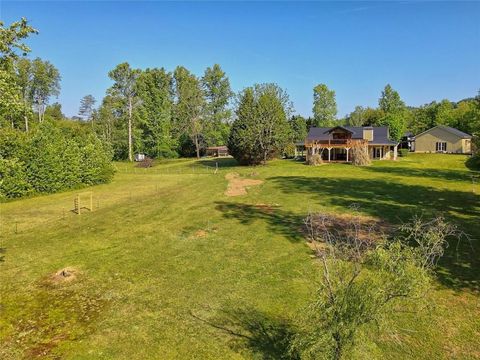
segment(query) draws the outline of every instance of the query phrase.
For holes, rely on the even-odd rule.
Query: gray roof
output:
[[[388,126],[378,127],[355,127],[345,126],[344,128],[352,133],[352,139],[363,139],[363,129],[373,129],[373,141],[369,141],[369,144],[376,145],[396,145],[398,142],[393,141],[388,138]],[[307,141],[324,140],[331,139],[329,131],[333,127],[311,127],[307,136]]]
[[[445,125],[438,125],[421,133],[415,136],[417,137],[426,133],[433,129],[438,128],[443,129],[461,138],[471,139],[472,137],[471,135],[461,131],[455,128],[450,127]]]

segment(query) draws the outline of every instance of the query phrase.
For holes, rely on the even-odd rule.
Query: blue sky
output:
[[[117,64],[127,60],[134,68],[161,67],[171,70],[181,64],[200,76],[208,65],[219,63],[229,76],[233,89],[237,91],[254,83],[275,82],[288,91],[297,113],[307,116],[312,112],[312,88],[319,83],[324,83],[336,92],[339,115],[343,116],[353,110],[355,105],[376,106],[381,90],[389,82],[409,105],[417,105],[445,98],[456,100],[476,95],[480,87],[480,2],[189,2],[140,2],[106,1],[77,2],[69,1],[47,2],[41,1],[29,2],[0,0],[0,18],[7,24],[25,15],[41,33],[27,41],[33,50],[30,56],[49,60],[61,71],[62,89],[59,100],[68,116],[76,115],[81,96],[92,94],[100,101],[111,84],[106,73]]]

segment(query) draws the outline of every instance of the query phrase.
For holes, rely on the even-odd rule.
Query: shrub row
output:
[[[1,129],[0,134],[0,198],[16,198],[35,193],[51,193],[72,188],[108,182],[113,178],[114,170],[111,162],[112,152],[109,146],[99,140],[96,135],[80,126],[76,127],[64,127],[60,125],[46,122],[29,134],[13,130]]]

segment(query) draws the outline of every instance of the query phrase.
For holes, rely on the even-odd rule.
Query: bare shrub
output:
[[[368,341],[370,332],[374,323],[377,331],[386,328],[390,331],[395,330],[395,317],[400,312],[419,313],[429,302],[427,298],[428,291],[431,287],[432,274],[435,264],[447,245],[447,238],[461,236],[456,227],[447,223],[441,216],[425,221],[418,217],[400,227],[401,234],[390,240],[373,241],[374,229],[364,229],[368,236],[362,235],[362,225],[353,217],[350,223],[339,227],[332,226],[333,216],[323,213],[311,213],[304,221],[309,242],[318,242],[317,253],[321,261],[323,271],[319,288],[314,299],[301,315],[298,324],[298,331],[292,342],[292,349],[300,354],[301,359],[317,359],[324,358],[333,359],[352,358],[358,338]]]
[[[309,165],[317,166],[323,164],[323,160],[320,154],[315,154],[308,156],[307,163]]]
[[[352,149],[351,147],[352,157],[352,164],[358,166],[363,166],[370,165],[371,163],[370,157],[368,151],[368,146],[366,142],[361,141],[357,141],[357,142],[352,143]]]
[[[154,163],[154,160],[152,158],[146,157],[141,161],[137,163],[136,167],[143,168],[148,168],[153,167]]]

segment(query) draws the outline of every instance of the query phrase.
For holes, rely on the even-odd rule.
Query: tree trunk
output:
[[[128,102],[129,102],[128,109],[129,113],[128,124],[128,153],[129,161],[133,161],[133,157],[132,140],[132,101],[131,97],[129,97]]]
[[[24,113],[25,129],[26,132],[30,131],[29,130],[28,116],[27,111],[27,101],[24,101],[25,112]]]
[[[197,159],[200,159],[200,152],[198,139],[198,135],[196,135],[194,136],[196,151]]]

